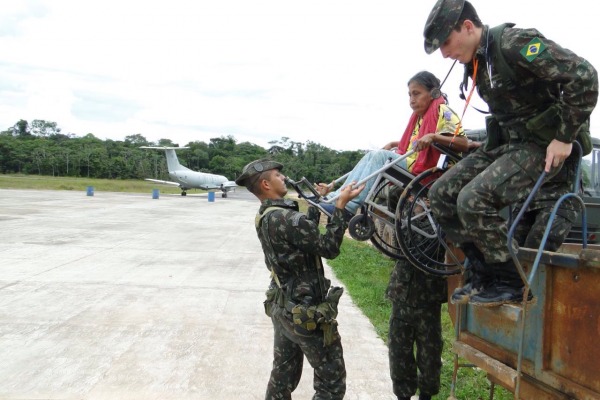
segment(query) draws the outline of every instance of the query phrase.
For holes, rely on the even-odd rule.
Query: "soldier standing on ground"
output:
[[[419,389],[419,400],[429,400],[440,391],[441,359],[443,347],[441,316],[441,305],[447,301],[447,282],[444,277],[428,274],[414,267],[405,258],[397,260],[385,295],[392,301],[388,340],[390,371],[394,393],[399,400],[409,400]]]
[[[339,287],[331,287],[329,279],[325,278],[321,257],[332,259],[338,255],[347,224],[342,213],[346,204],[360,193],[364,187],[355,188],[351,185],[345,188],[337,200],[335,210],[324,234],[320,232],[318,223],[320,214],[316,207],[310,206],[307,215],[299,211],[297,202],[283,198],[287,192],[285,177],[281,172],[283,164],[264,159],[254,161],[245,166],[236,183],[247,188],[262,202],[255,222],[258,236],[264,252],[266,265],[271,272],[271,281],[264,304],[266,314],[271,317],[274,329],[274,352],[273,364],[265,399],[290,399],[301,378],[304,356],[314,369],[314,400],[332,400],[343,399],[346,388],[346,373],[341,340],[337,330],[337,305],[343,289]]]

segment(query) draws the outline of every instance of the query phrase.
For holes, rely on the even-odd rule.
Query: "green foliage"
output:
[[[56,122],[41,120],[26,121],[21,119],[15,125],[0,133],[0,174],[33,174],[41,176],[101,178],[112,179],[140,179],[149,178],[169,180],[165,156],[159,152],[140,149],[141,146],[161,146],[178,147],[171,139],[164,138],[155,143],[149,141],[140,133],[125,136],[124,140],[102,140],[89,133],[82,137],[62,134]],[[291,141],[286,137],[271,142],[272,146],[269,150],[249,142],[237,143],[232,135],[209,139],[209,143],[195,141],[183,146],[189,148],[178,152],[180,163],[193,170],[221,174],[232,180],[236,178],[246,164],[256,159],[268,157],[284,164],[284,173],[296,181],[305,176],[313,182],[328,182],[339,177],[352,169],[364,153],[360,151],[337,152],[314,142],[301,143]]]

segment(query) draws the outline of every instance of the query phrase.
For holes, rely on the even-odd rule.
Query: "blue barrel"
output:
[[[214,202],[215,200],[215,192],[210,191],[209,193],[208,191],[208,201],[210,202]]]
[[[153,189],[152,192],[152,199],[159,199],[159,189]]]
[[[87,186],[87,196],[93,196],[94,194],[94,187],[92,186]]]

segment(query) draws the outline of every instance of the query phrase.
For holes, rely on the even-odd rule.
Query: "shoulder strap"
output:
[[[494,61],[495,61],[494,66],[497,72],[501,75],[503,79],[514,81],[515,79],[515,74],[513,69],[507,62],[502,52],[502,34],[505,29],[513,27],[516,24],[512,23],[505,23],[489,29],[489,34],[492,36],[494,44],[493,49],[493,54],[488,55],[488,57],[493,57]],[[489,62],[490,60],[486,60]]]
[[[262,219],[267,215],[273,211],[280,210],[285,213],[290,211],[286,209],[279,207],[274,206],[270,206],[265,209],[262,213],[257,213],[255,220],[255,226],[258,230],[261,226]],[[271,276],[274,280],[280,289],[282,285],[278,277],[273,268],[268,267],[271,273]],[[264,234],[265,239],[266,239],[273,250],[273,247],[268,234]],[[268,223],[266,226],[268,227]],[[274,260],[271,261],[274,262]]]
[[[257,213],[255,219],[255,227],[257,228],[260,226],[262,218],[263,218],[272,211],[279,210],[285,211],[286,209],[279,207],[274,206],[270,206],[265,209],[262,213]]]

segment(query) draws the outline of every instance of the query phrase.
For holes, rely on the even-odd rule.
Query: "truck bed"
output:
[[[543,252],[536,276],[531,284],[531,289],[536,298],[536,302],[527,306],[525,311],[521,305],[506,305],[490,308],[469,305],[449,307],[454,323],[460,324],[453,350],[461,357],[487,372],[489,379],[514,393],[518,389],[519,399],[600,399],[600,300],[600,245],[589,245],[585,250],[578,244],[564,244],[558,252]],[[527,272],[535,260],[537,250],[521,248],[518,257]],[[519,351],[521,342],[521,332],[524,332],[521,368],[522,378],[518,380]],[[459,282],[455,279],[449,280],[450,294]],[[520,323],[525,315],[525,325],[523,331]]]

